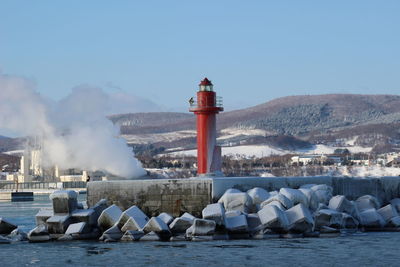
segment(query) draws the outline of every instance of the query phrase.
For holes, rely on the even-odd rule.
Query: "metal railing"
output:
[[[208,108],[215,107],[222,108],[223,106],[223,98],[220,96],[216,96],[215,101],[211,101],[209,102],[208,103],[207,98],[199,100],[197,97],[193,97],[189,100],[190,108]]]

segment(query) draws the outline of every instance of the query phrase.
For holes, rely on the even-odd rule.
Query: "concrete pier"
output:
[[[400,197],[400,177],[363,178],[341,177],[226,177],[216,178],[167,179],[147,180],[130,180],[89,182],[87,186],[87,202],[89,207],[94,205],[98,201],[104,197],[111,204],[117,204],[121,209],[126,209],[133,205],[138,205],[147,215],[157,215],[162,212],[167,212],[175,216],[188,212],[196,216],[200,216],[202,210],[206,205],[217,201],[227,189],[234,188],[245,191],[255,187],[260,187],[269,191],[278,190],[283,187],[297,188],[305,184],[326,184],[333,187],[333,195],[344,195],[351,200],[367,194],[376,196],[382,203],[386,203],[393,198]]]

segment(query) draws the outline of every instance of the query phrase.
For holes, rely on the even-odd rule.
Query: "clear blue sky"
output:
[[[59,99],[67,95],[73,87],[83,83],[102,87],[108,90],[118,87],[129,93],[149,99],[165,107],[177,110],[185,110],[188,98],[196,93],[198,81],[206,76],[212,80],[219,95],[223,96],[225,105],[229,108],[244,107],[261,103],[278,97],[290,95],[336,93],[399,94],[400,85],[400,1],[318,1],[232,1],[173,1],[102,1],[98,0],[88,1],[40,1],[0,0],[0,69],[5,73],[24,76],[36,80],[40,93],[54,99]]]

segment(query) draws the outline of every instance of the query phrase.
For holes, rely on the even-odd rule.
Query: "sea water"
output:
[[[13,244],[0,245],[0,266],[144,266],[296,266],[400,266],[400,232],[375,232],[373,233],[360,233],[330,238],[310,238],[251,240],[209,241],[199,242],[152,242],[148,241],[107,243],[96,241],[78,241],[35,243],[22,242]],[[40,208],[52,206],[48,196],[35,196],[35,202],[0,202],[0,216],[18,225],[26,232],[35,226],[34,217]],[[79,195],[80,201],[84,200],[85,196]]]

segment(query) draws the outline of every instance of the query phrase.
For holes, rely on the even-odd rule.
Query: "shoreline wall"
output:
[[[167,212],[174,216],[178,216],[185,212],[189,212],[195,216],[201,216],[201,211],[206,205],[217,201],[227,189],[234,188],[245,191],[255,187],[260,187],[269,191],[278,190],[283,187],[298,188],[302,185],[307,184],[326,184],[333,187],[333,195],[345,195],[349,200],[354,200],[363,195],[369,194],[378,198],[382,204],[386,203],[392,199],[400,196],[400,177],[363,178],[343,177],[231,177],[209,178],[171,179],[106,181],[89,182],[87,186],[87,201],[89,208],[103,198],[107,199],[110,204],[115,204],[124,210],[134,205],[138,206],[147,214],[152,215],[157,215],[162,212]]]

